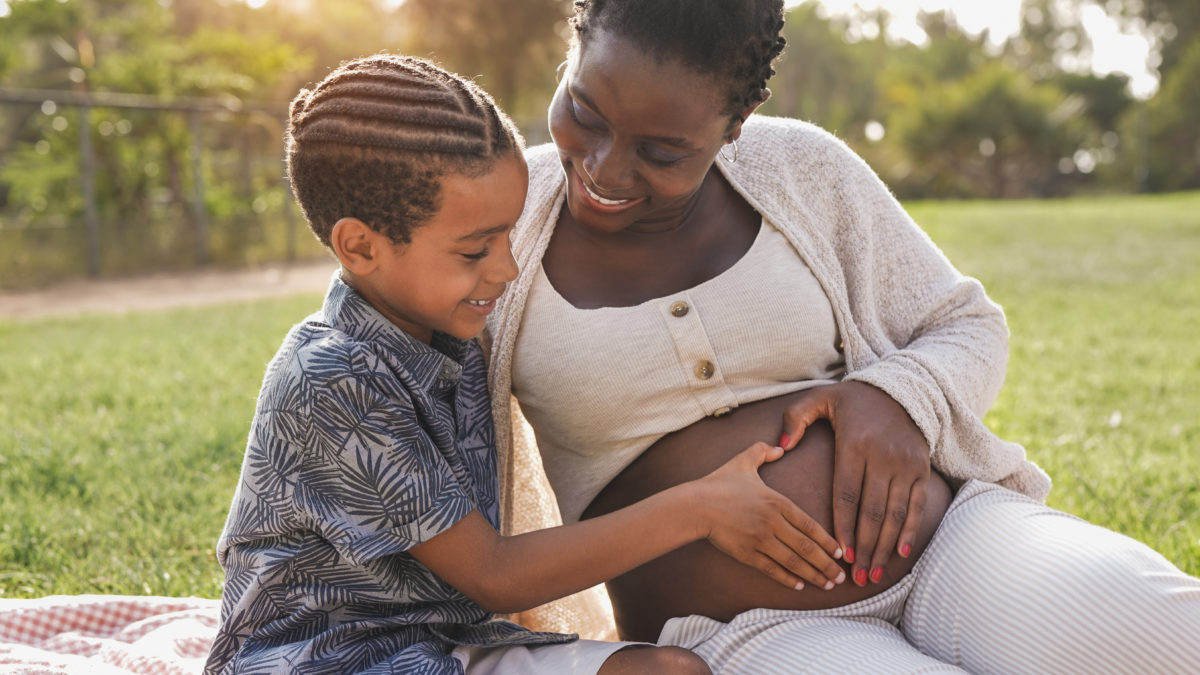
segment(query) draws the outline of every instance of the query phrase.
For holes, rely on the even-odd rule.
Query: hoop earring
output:
[[[739,150],[737,140],[733,139],[730,143],[724,145],[719,152],[720,156],[728,162],[733,163],[737,161],[739,154]],[[726,148],[731,144],[733,149],[731,157],[726,154]]]
[[[569,60],[564,60],[557,66],[556,71],[556,84],[561,82],[562,76],[564,71],[568,65]]]

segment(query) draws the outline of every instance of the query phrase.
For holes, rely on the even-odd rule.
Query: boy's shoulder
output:
[[[268,367],[263,384],[263,392],[291,390],[298,403],[307,408],[323,393],[340,388],[378,388],[381,379],[388,380],[387,392],[394,397],[405,393],[392,369],[383,363],[379,347],[370,340],[352,335],[330,324],[321,311],[311,315],[290,330]]]

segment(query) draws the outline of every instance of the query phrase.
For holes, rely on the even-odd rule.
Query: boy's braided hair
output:
[[[782,36],[784,0],[576,0],[571,24],[574,29],[573,47],[577,47],[590,30],[601,29],[628,40],[644,51],[664,60],[676,61],[718,79],[727,92],[727,99],[722,102],[724,113],[734,115],[767,98],[766,83],[775,73],[771,63],[783,51],[786,41]]]
[[[440,179],[449,172],[474,177],[487,173],[497,159],[520,155],[524,141],[511,121],[481,88],[424,60],[405,56],[381,54],[346,62],[310,90],[302,90],[292,102],[286,138],[287,171],[298,202],[317,238],[329,247],[332,227],[342,217],[355,217],[399,244],[409,242],[412,230],[428,221],[440,208]]]

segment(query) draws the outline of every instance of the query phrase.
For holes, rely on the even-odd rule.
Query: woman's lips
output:
[[[588,207],[596,211],[608,214],[613,214],[622,212],[634,205],[641,202],[642,198],[616,200],[603,197],[589,188],[580,175],[575,173],[578,184],[580,197]]]

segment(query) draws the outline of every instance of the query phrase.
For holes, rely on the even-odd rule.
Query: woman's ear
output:
[[[763,88],[763,99],[754,103],[747,107],[732,121],[727,137],[727,142],[731,142],[738,139],[741,132],[741,128],[744,123],[757,109],[761,105],[769,98],[771,93],[769,89]]]
[[[356,276],[367,276],[378,266],[380,241],[381,235],[359,219],[347,217],[337,221],[332,229],[330,237],[332,249],[342,266]]]

